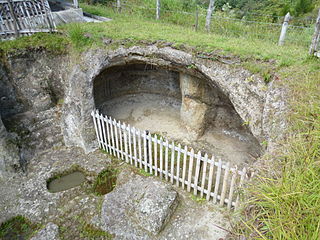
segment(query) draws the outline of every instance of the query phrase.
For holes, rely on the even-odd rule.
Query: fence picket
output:
[[[118,133],[118,129],[116,120],[114,119],[113,123],[112,121],[114,128],[115,138],[116,146],[117,158],[120,158],[119,148]]]
[[[169,151],[168,153],[169,149],[169,144],[168,140],[166,140],[165,145],[165,180],[168,181],[168,157]]]
[[[110,117],[108,121],[109,123],[111,136],[112,144],[113,155],[116,156],[115,145],[114,130],[113,132],[112,118]]]
[[[216,178],[215,187],[213,199],[213,202],[216,203],[217,201],[219,187],[220,181],[221,172],[222,168],[222,162],[220,158],[219,160],[217,170]]]
[[[153,173],[153,169],[152,156],[152,140],[151,133],[149,133],[148,136],[148,144],[149,156],[149,160],[150,168],[149,171],[151,175]]]
[[[183,163],[182,178],[182,189],[186,188],[185,187],[186,170],[187,166],[187,146],[185,146],[184,151],[183,159]]]
[[[161,136],[160,138],[160,177],[162,180],[163,176],[163,140]]]
[[[100,116],[98,111],[96,111],[97,121],[98,130],[99,134],[99,138],[100,146],[104,149],[103,143],[101,142],[103,142],[102,137],[102,133],[100,119],[101,121]]]
[[[176,186],[179,187],[180,175],[180,165],[181,149],[181,144],[178,144],[178,148],[177,153],[178,151],[177,156],[177,163],[176,178],[177,176]]]
[[[212,156],[210,164],[209,175],[208,184],[207,193],[206,200],[209,201],[210,199],[212,186],[213,180],[214,166],[215,164],[214,157]]]
[[[226,166],[225,173],[224,175],[222,188],[220,202],[220,206],[224,206],[223,205],[225,201],[226,192],[227,190],[228,178],[230,170],[230,163],[228,162]]]
[[[119,126],[119,131],[120,145],[121,159],[124,160],[123,145],[122,130],[122,126],[120,121],[118,122]]]
[[[158,158],[157,154],[157,150],[158,142],[157,143],[158,139],[156,133],[154,136],[154,158],[155,172],[155,176],[158,176],[158,161],[157,163],[158,159],[156,158]]]
[[[138,130],[138,142],[139,156],[139,167],[142,168],[142,153],[141,138],[141,132],[142,131]]]
[[[196,167],[194,181],[194,195],[197,195],[198,189],[198,183],[200,172],[200,165],[202,154],[201,156],[201,151],[199,151],[197,155],[197,158]]]
[[[130,164],[133,165],[133,161],[132,146],[132,140],[131,131],[131,127],[129,123],[128,125],[128,136],[129,152],[129,156]]]
[[[126,162],[129,163],[128,152],[128,147],[127,132],[127,127],[125,123],[124,126],[124,132],[123,130],[124,136],[124,140],[125,154]]]
[[[227,208],[230,210],[232,206],[232,199],[233,197],[235,184],[237,176],[237,166],[232,172],[232,178],[231,180],[229,194],[228,199],[228,203]]]
[[[144,168],[145,172],[146,172],[148,171],[147,166],[148,153],[147,152],[147,146],[146,133],[147,135],[146,131],[144,131],[143,136],[144,152],[144,162],[143,160]]]
[[[138,165],[137,156],[136,141],[136,131],[135,127],[132,128],[133,134],[133,141],[134,157],[134,162],[136,168]]]
[[[103,139],[103,144],[104,148],[103,149],[108,152],[107,149],[108,151],[107,145],[107,141],[105,127],[105,121],[103,116],[101,115],[100,117],[102,125]]]
[[[112,154],[111,141],[110,133],[109,128],[109,122],[107,117],[104,117],[104,121],[106,125],[107,135],[107,140],[108,138],[107,145],[109,149],[109,154]]]
[[[96,116],[94,111],[92,111],[91,115],[93,118],[94,126],[96,134],[98,141],[99,148],[101,148],[101,142],[100,144],[99,134],[96,121]]]
[[[241,176],[240,181],[238,188],[239,188],[238,191],[236,200],[235,205],[235,211],[237,211],[239,207],[240,198],[240,194],[239,190],[240,190],[243,184],[246,174],[246,168],[243,168]]]
[[[206,172],[207,168],[208,156],[209,155],[205,154],[203,164],[202,178],[201,183],[201,188],[200,197],[203,198],[204,191],[206,178]]]
[[[187,191],[190,192],[191,188],[192,173],[193,167],[194,151],[195,150],[191,149],[189,161],[188,176],[187,187]]]
[[[171,162],[170,175],[171,173],[170,179],[170,181],[173,185],[174,181],[174,164],[175,160],[174,162],[175,152],[175,147],[174,142],[172,142],[171,157]]]

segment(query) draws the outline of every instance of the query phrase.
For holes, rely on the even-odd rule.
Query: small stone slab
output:
[[[171,217],[177,206],[178,202],[178,193],[169,185],[153,178],[146,178],[136,175],[127,182],[118,187],[112,192],[106,195],[102,207],[101,221],[103,229],[120,237],[126,239],[149,239],[160,232],[165,226]]]

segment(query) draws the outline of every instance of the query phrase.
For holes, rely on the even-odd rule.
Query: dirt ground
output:
[[[227,129],[219,129],[212,127],[206,129],[205,134],[198,139],[193,139],[180,119],[180,113],[181,101],[175,98],[165,97],[160,95],[150,94],[140,94],[138,95],[128,95],[116,98],[105,102],[100,108],[103,114],[124,122],[141,130],[148,130],[152,133],[158,133],[162,136],[166,137],[171,140],[193,147],[197,151],[202,151],[210,156],[214,156],[222,159],[222,161],[229,162],[233,165],[242,166],[252,163],[260,154],[260,148],[254,137],[245,132],[235,131],[231,131]]]

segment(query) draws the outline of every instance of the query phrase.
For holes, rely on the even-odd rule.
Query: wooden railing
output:
[[[16,38],[20,36],[26,35],[30,35],[37,32],[53,32],[56,27],[53,21],[52,14],[47,0],[0,0],[0,39],[4,40]]]
[[[101,114],[97,110],[92,112],[93,121],[99,145],[99,147],[114,156],[138,168],[144,169],[144,171],[164,179],[189,192],[193,189],[193,194],[209,201],[220,204],[220,206],[226,205],[228,209],[237,209],[239,205],[240,195],[240,189],[246,177],[246,167],[240,171],[235,167],[231,167],[229,163],[222,162],[221,159],[216,160],[213,155],[210,159],[207,154],[195,153],[193,149],[186,146],[182,147],[181,144],[176,144],[146,131],[142,131],[131,126]]]

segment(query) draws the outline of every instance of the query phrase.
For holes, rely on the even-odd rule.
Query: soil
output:
[[[222,159],[222,161],[229,162],[233,165],[243,166],[252,163],[260,154],[260,147],[255,138],[247,133],[239,131],[209,127],[206,130],[203,136],[197,139],[193,139],[183,124],[180,119],[180,114],[181,100],[179,99],[153,94],[136,94],[132,95],[128,95],[112,99],[105,102],[100,108],[102,113],[115,119],[135,127],[141,130],[148,130],[152,133],[156,133],[171,140],[174,140],[179,143],[193,147],[196,152],[200,150],[210,156],[214,156]]]

